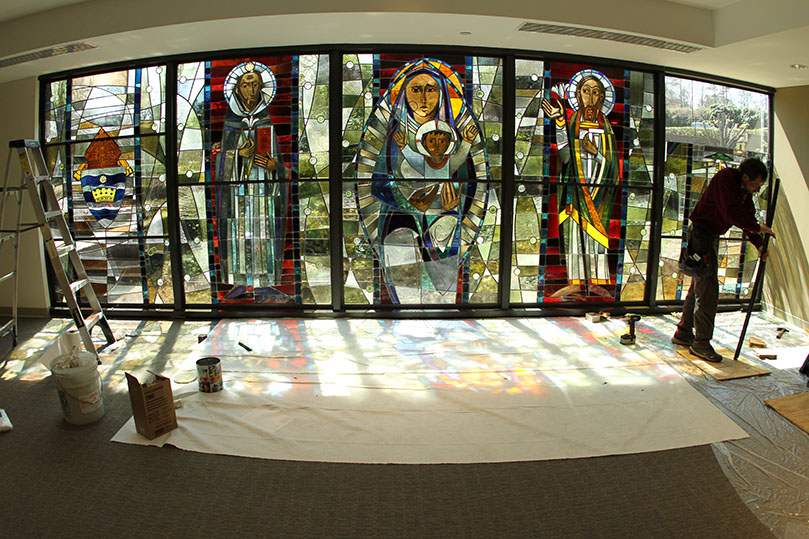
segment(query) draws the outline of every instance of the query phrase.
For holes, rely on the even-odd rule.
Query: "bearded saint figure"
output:
[[[617,172],[617,157],[615,136],[607,116],[612,111],[614,90],[608,78],[595,70],[583,70],[576,74],[568,84],[554,89],[558,95],[565,96],[573,111],[568,119],[560,99],[554,104],[543,98],[542,107],[545,115],[554,122],[558,156],[561,167],[560,178],[563,182],[558,193],[560,237],[565,248],[568,285],[555,293],[554,296],[582,295],[591,292],[608,298],[612,295],[602,286],[612,284],[607,255],[609,244],[609,221],[616,192]]]
[[[274,286],[280,282],[283,258],[284,229],[282,216],[287,204],[287,185],[278,181],[288,177],[268,107],[276,92],[276,79],[268,67],[258,62],[248,61],[240,64],[231,71],[224,84],[224,95],[228,104],[216,170],[217,190],[216,202],[219,249],[220,283],[231,286],[224,299],[236,299],[250,291],[261,302],[283,302],[288,299]]]

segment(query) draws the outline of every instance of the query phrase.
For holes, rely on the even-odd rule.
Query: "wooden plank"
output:
[[[764,340],[760,338],[751,336],[749,339],[749,346],[752,348],[765,348],[766,344]]]
[[[780,414],[804,431],[809,433],[809,392],[773,399],[766,400],[765,403],[774,409]]]
[[[773,349],[761,348],[755,350],[756,353],[759,359],[766,359],[773,360],[777,359],[777,351]]]
[[[717,348],[716,352],[723,356],[723,361],[716,363],[705,361],[692,354],[686,349],[678,350],[678,354],[687,359],[703,371],[719,381],[767,375],[772,371],[751,363],[745,359],[740,357],[736,362],[733,359],[734,352],[725,348]]]

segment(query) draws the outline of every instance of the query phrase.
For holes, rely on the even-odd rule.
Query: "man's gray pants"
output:
[[[694,329],[694,346],[698,348],[709,345],[713,335],[715,318],[717,310],[719,294],[719,286],[717,274],[718,268],[718,237],[711,242],[707,260],[710,267],[706,275],[698,278],[693,277],[683,305],[683,311],[678,327],[681,331],[689,333]],[[687,239],[690,243],[694,227],[690,226],[687,233]]]

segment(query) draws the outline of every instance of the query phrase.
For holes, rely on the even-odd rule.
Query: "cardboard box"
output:
[[[175,413],[174,402],[170,379],[151,372],[147,371],[141,375],[126,374],[129,390],[129,394],[137,432],[151,440],[178,427]]]

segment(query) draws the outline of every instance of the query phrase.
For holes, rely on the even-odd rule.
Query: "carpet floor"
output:
[[[143,537],[237,536],[308,537],[666,537],[744,538],[773,537],[768,530],[746,507],[718,465],[710,446],[597,458],[486,464],[424,465],[345,464],[252,459],[111,443],[110,438],[132,414],[126,392],[105,395],[106,415],[96,424],[78,427],[63,422],[53,382],[48,378],[3,380],[0,375],[0,406],[6,409],[16,427],[0,436],[0,507],[2,511],[0,537],[62,536]]]

